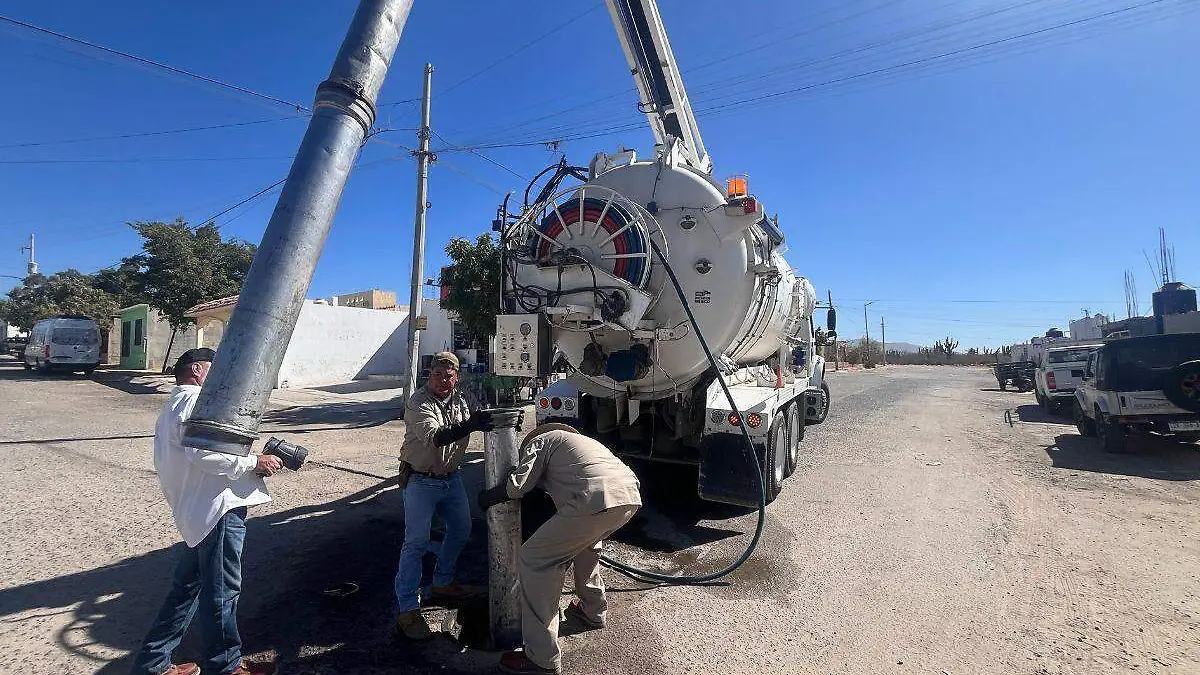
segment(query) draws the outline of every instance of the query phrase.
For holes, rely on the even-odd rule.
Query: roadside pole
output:
[[[184,430],[184,446],[244,456],[258,437],[258,426],[269,399],[350,172],[376,117],[376,101],[414,0],[361,0],[327,79],[318,85],[311,119],[260,244],[208,376]]]
[[[405,391],[405,401],[416,389],[420,364],[418,319],[422,311],[422,287],[425,238],[426,212],[428,207],[427,192],[428,168],[432,154],[429,150],[430,140],[430,114],[432,66],[429,62],[425,65],[422,104],[422,124],[418,131],[419,149],[413,153],[417,160],[417,186],[411,288],[408,321],[408,379]]]
[[[887,366],[886,357],[886,342],[885,321],[883,317],[881,317],[881,358],[882,360],[881,365]]]
[[[489,562],[489,625],[492,647],[497,650],[514,648],[521,643],[520,616],[520,600],[518,582],[518,563],[522,538],[520,500],[510,500],[494,506],[487,511]],[[492,416],[497,428],[485,434],[485,488],[492,488],[505,482],[516,465],[518,457],[517,427],[522,413],[519,409],[500,409]]]

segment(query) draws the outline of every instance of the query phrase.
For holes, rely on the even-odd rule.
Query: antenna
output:
[[[1162,280],[1162,284],[1165,285],[1171,281],[1172,274],[1170,254],[1166,244],[1165,233],[1165,229],[1160,226],[1159,231],[1160,246],[1159,255],[1160,260],[1159,265]]]
[[[28,251],[28,255],[27,272],[30,276],[38,274],[38,265],[35,258],[35,236],[31,232],[28,246],[22,246],[20,250],[24,252]]]

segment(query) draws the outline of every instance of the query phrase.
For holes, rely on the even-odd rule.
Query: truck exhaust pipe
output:
[[[258,249],[208,377],[200,393],[192,417],[185,424],[185,446],[244,456],[258,437],[257,431],[346,183],[360,149],[376,118],[376,101],[412,5],[412,0],[362,0],[327,79],[318,86],[312,118]]]

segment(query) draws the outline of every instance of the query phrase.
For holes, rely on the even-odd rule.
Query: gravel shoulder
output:
[[[1105,455],[1065,420],[1042,415],[1028,394],[997,391],[987,370],[974,368],[891,367],[830,374],[835,402],[827,424],[808,429],[802,465],[768,513],[762,541],[754,556],[722,586],[653,588],[610,574],[612,611],[606,631],[564,631],[564,669],[574,673],[1101,673],[1199,673],[1200,662],[1200,526],[1194,516],[1200,497],[1200,449],[1151,438],[1125,457]],[[12,360],[0,360],[0,487],[7,499],[0,520],[0,673],[122,673],[164,593],[178,539],[150,464],[150,428],[165,397],[153,383],[26,375]],[[461,643],[444,636],[419,649],[391,642],[391,583],[402,533],[400,495],[389,482],[402,429],[394,404],[350,389],[345,399],[297,394],[274,411],[267,429],[308,446],[316,462],[272,482],[273,503],[251,513],[240,624],[248,651],[280,660],[284,673],[474,673],[494,670],[496,655],[480,649],[479,607],[430,611],[429,618],[461,632]],[[664,569],[713,570],[737,558],[754,526],[753,513],[670,500],[658,494],[610,548],[615,556]],[[461,570],[466,579],[483,582],[487,546],[479,520]],[[350,580],[362,589],[348,599],[332,600],[321,591]],[[468,479],[480,485],[479,445],[469,454]]]

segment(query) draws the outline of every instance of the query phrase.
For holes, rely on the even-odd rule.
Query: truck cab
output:
[[[1130,434],[1136,432],[1169,435],[1187,442],[1200,440],[1200,333],[1133,337],[1108,342],[1093,352],[1086,363],[1082,380],[1075,391],[1074,417],[1077,428],[1082,436],[1097,437],[1106,452],[1124,452]]]
[[[1083,378],[1089,357],[1101,346],[1101,344],[1054,347],[1044,350],[1039,356],[1035,373],[1035,398],[1047,413],[1055,414],[1072,405],[1075,398],[1075,391]]]

